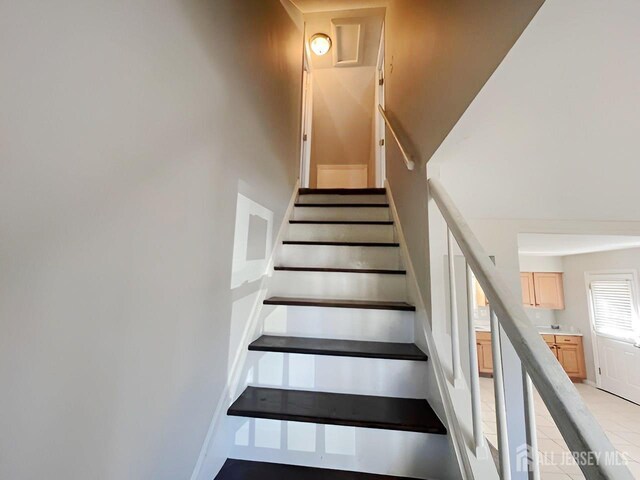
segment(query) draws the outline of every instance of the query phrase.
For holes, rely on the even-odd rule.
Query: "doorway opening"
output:
[[[378,105],[384,106],[384,39],[383,28],[385,8],[364,8],[358,9],[305,13],[305,40],[304,57],[300,173],[300,186],[308,188],[360,188],[383,187],[385,182],[384,149],[385,126],[378,111]],[[330,38],[330,48],[312,50],[310,40],[320,37]]]
[[[576,383],[582,382],[640,405],[640,323],[640,284],[638,272],[640,268],[640,237],[622,235],[556,234],[523,233],[518,235],[522,300],[532,322],[536,326],[569,377]]]

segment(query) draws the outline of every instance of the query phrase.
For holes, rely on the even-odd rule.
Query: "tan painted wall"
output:
[[[394,194],[419,280],[426,292],[428,284],[427,255],[429,245],[426,227],[427,216],[426,163],[430,158],[530,21],[544,0],[489,0],[480,2],[475,0],[437,0],[426,2],[411,0],[391,0],[387,8],[386,27],[386,105],[389,115],[416,156],[416,171],[408,172],[393,141],[387,141],[387,176]]]
[[[375,67],[362,67],[319,69],[313,71],[313,103],[314,101],[310,184],[313,188],[316,184],[317,164],[368,164],[369,186],[374,184],[375,170],[371,155],[372,143],[372,132],[374,105]]]
[[[239,192],[273,212],[274,236],[297,179],[302,45],[302,35],[277,0],[156,1],[132,0],[125,2],[61,0],[0,2],[0,232],[0,479],[33,479],[170,480],[190,478],[215,408],[225,385],[234,348],[231,327],[233,314],[246,322],[243,307],[258,290],[259,280],[231,289],[233,244],[252,240],[235,236],[236,204]]]

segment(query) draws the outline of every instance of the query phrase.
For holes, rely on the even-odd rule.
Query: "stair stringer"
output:
[[[408,301],[416,306],[415,319],[415,333],[414,340],[417,345],[429,354],[429,361],[426,366],[428,372],[427,387],[428,394],[427,399],[447,428],[450,451],[450,469],[458,476],[452,478],[499,480],[499,476],[493,459],[486,449],[478,452],[473,448],[472,427],[470,411],[471,393],[466,380],[456,386],[448,378],[452,375],[446,371],[440,356],[446,348],[439,350],[431,329],[431,313],[427,311],[422,293],[419,286],[390,185],[386,179],[385,184],[391,214],[396,230],[397,240],[400,244],[400,252],[401,260],[407,272],[407,293]]]
[[[264,303],[268,290],[268,283],[274,272],[274,267],[277,251],[283,240],[287,235],[289,227],[289,220],[292,214],[300,186],[299,179],[295,185],[272,248],[265,271],[260,280],[260,284],[254,299],[250,299],[250,313],[246,318],[240,341],[229,369],[228,380],[218,401],[197,461],[191,476],[189,480],[210,480],[216,476],[227,459],[235,439],[229,424],[229,419],[226,414],[227,409],[243,390],[246,386],[247,363],[249,356],[248,345],[257,338],[262,330]]]

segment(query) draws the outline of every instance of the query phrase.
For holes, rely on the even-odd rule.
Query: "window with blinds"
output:
[[[636,338],[639,333],[639,326],[637,310],[634,295],[633,275],[611,274],[613,275],[600,275],[592,277],[590,284],[594,329],[599,333],[626,339]]]

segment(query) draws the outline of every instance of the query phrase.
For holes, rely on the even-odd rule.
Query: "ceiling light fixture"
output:
[[[331,48],[332,43],[330,38],[328,35],[321,33],[317,33],[312,36],[310,40],[310,46],[312,51],[318,56],[322,56],[329,52]]]

